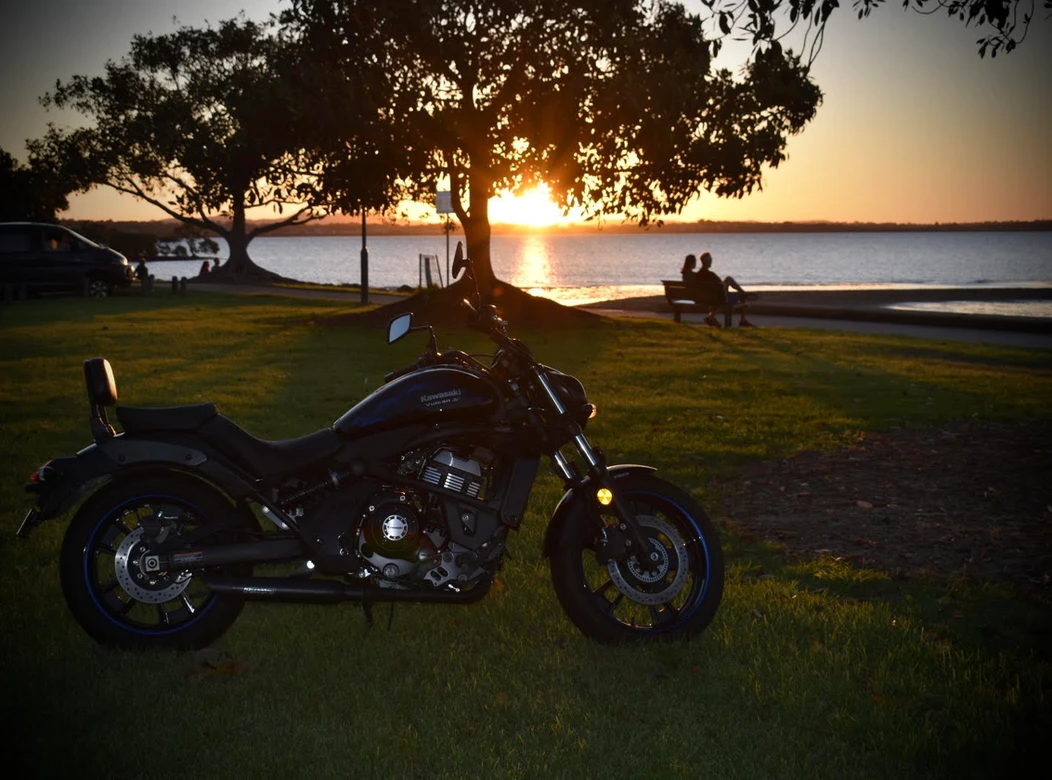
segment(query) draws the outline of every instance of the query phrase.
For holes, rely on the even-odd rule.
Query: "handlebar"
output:
[[[506,336],[508,322],[498,317],[496,307],[492,305],[486,305],[478,308],[466,299],[462,299],[459,304],[469,311],[469,327],[489,335],[500,344]]]
[[[507,331],[508,322],[498,317],[495,305],[475,306],[466,299],[462,299],[459,305],[470,312],[468,326],[487,335],[502,348],[517,356],[533,361],[532,353],[526,346],[516,339],[509,337]],[[486,370],[485,366],[471,356],[458,350],[449,350],[440,354],[434,346],[432,351],[424,354],[411,365],[387,373],[384,377],[385,384],[412,372],[428,366],[444,363],[458,363]],[[435,334],[432,329],[432,341]]]

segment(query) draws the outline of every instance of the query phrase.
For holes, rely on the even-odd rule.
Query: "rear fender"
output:
[[[116,473],[133,470],[178,470],[204,478],[224,492],[235,502],[257,493],[254,486],[233,467],[193,446],[154,439],[138,439],[122,434],[90,445],[73,456],[54,459],[38,469],[26,490],[37,495],[37,505],[29,512],[18,531],[18,536],[25,537],[43,521],[64,514],[98,486]]]
[[[31,477],[31,481],[26,487],[26,491],[37,496],[36,506],[28,514],[18,531],[18,537],[27,537],[32,530],[43,521],[64,513],[95,487],[120,468],[119,464],[93,443],[75,455],[53,459],[39,468]]]
[[[583,513],[588,509],[587,500],[594,500],[594,492],[591,488],[592,481],[589,477],[579,486],[567,490],[554,511],[547,527],[543,544],[543,556],[549,558],[564,527],[576,513]],[[609,467],[607,471],[610,478],[615,481],[637,474],[651,473],[657,471],[653,467],[635,464],[622,464]]]

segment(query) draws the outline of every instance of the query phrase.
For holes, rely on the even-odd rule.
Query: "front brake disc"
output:
[[[631,600],[644,605],[657,605],[671,602],[685,585],[689,573],[687,544],[673,524],[655,516],[641,515],[635,518],[648,539],[650,547],[646,554],[651,558],[647,567],[641,567],[636,555],[607,562],[607,569],[612,581],[620,591]],[[664,537],[664,542],[659,536],[646,533],[648,529],[652,529]]]

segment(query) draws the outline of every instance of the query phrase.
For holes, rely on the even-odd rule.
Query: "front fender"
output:
[[[569,489],[560,500],[550,520],[546,531],[542,550],[544,557],[550,557],[562,529],[576,511],[583,511],[587,508],[584,503],[592,480],[589,478],[584,481],[581,486]],[[657,470],[653,467],[636,464],[620,464],[608,468],[607,472],[610,478],[615,481],[636,474],[652,473]]]

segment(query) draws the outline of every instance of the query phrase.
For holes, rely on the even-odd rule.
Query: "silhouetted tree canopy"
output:
[[[842,4],[837,0],[700,0],[710,10],[715,46],[719,46],[723,38],[742,33],[756,45],[764,45],[777,40],[784,41],[795,32],[800,32],[800,50],[810,64],[821,49],[827,20]],[[976,42],[980,57],[1012,52],[1026,37],[1038,3],[1042,3],[1047,17],[1052,9],[1052,0],[902,0],[902,7],[923,15],[944,14],[976,30],[981,36]],[[851,5],[859,19],[867,17],[876,9],[885,4],[885,0],[852,0]]]
[[[77,189],[76,183],[62,171],[54,167],[51,161],[31,154],[29,165],[22,165],[7,151],[0,149],[0,221],[29,221],[52,222],[56,219],[56,214],[68,208],[68,195]]]
[[[702,189],[737,198],[760,186],[764,169],[783,161],[786,141],[812,118],[822,97],[803,63],[776,43],[762,47],[741,75],[714,69],[701,18],[666,0],[515,0],[493,3],[465,0],[295,0],[283,18],[328,81],[354,83],[364,64],[383,62],[386,77],[376,103],[398,103],[399,136],[414,151],[399,176],[408,196],[433,201],[435,189],[449,189],[472,256],[485,281],[492,281],[488,200],[497,193],[523,190],[544,181],[562,207],[580,207],[590,218],[616,214],[643,224],[680,211]],[[331,122],[318,126],[330,132],[330,145],[338,145],[347,125]]]
[[[78,171],[85,186],[104,184],[147,201],[187,225],[225,237],[231,256],[223,270],[233,273],[264,273],[248,258],[247,245],[257,235],[320,218],[338,206],[331,193],[338,190],[345,201],[353,185],[330,186],[325,168],[309,146],[311,134],[305,131],[318,104],[303,102],[295,47],[277,33],[272,23],[258,23],[239,18],[201,29],[182,26],[172,34],[135,36],[129,55],[118,62],[107,62],[104,77],[74,76],[45,97],[44,104],[73,109],[94,122],[88,128],[62,130],[52,127],[40,146]],[[358,204],[379,209],[389,206],[389,168],[372,168],[353,194]],[[248,229],[245,210],[260,206],[269,207],[276,218]],[[344,144],[353,148],[355,130],[348,128]]]

